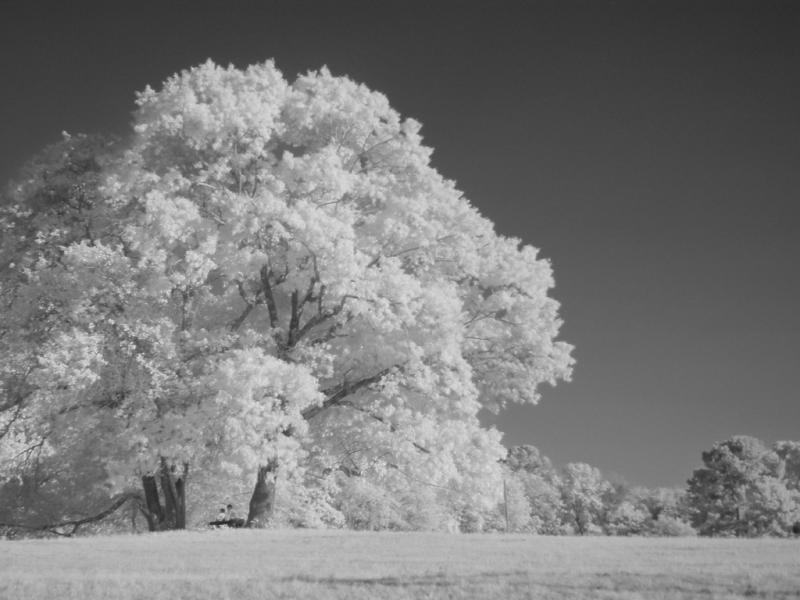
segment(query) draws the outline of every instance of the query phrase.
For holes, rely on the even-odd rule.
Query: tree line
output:
[[[550,534],[639,535],[668,536],[691,535],[751,537],[760,536],[787,536],[800,534],[800,442],[780,441],[770,446],[751,436],[734,436],[701,453],[703,466],[694,471],[686,486],[681,488],[646,488],[606,479],[598,469],[584,463],[572,463],[558,469],[532,445],[510,448],[506,462],[506,501],[490,516],[494,528]]]

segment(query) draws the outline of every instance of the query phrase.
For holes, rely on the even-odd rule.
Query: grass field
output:
[[[478,535],[312,531],[230,530],[48,540],[0,541],[0,598],[6,600],[44,599],[73,600],[125,599],[174,600],[178,598],[243,600],[275,598],[354,599],[445,598],[531,598],[562,599],[587,598],[663,599],[686,598],[800,598],[800,540],[671,539],[546,537],[525,535]]]

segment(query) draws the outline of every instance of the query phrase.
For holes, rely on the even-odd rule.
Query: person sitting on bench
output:
[[[220,508],[215,521],[209,522],[209,526],[218,527],[227,526],[228,522],[227,513],[225,508]]]
[[[245,526],[245,519],[239,517],[235,511],[232,504],[227,504],[227,523],[229,527],[233,527],[237,528]]]
[[[245,519],[238,517],[233,508],[233,504],[228,504],[226,508],[221,508],[217,516],[216,520],[209,523],[209,526],[214,527],[222,527],[224,526],[236,528],[242,528],[245,524]]]

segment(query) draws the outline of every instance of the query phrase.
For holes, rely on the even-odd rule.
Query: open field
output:
[[[0,541],[0,599],[29,599],[90,600],[110,598],[152,600],[302,598],[326,599],[477,598],[612,598],[639,599],[712,598],[800,598],[800,540],[670,539],[549,537],[525,535],[470,535],[419,533],[370,533],[327,531],[232,530],[49,540]]]

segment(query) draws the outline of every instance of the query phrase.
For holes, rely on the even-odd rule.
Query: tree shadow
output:
[[[300,575],[283,578],[282,581],[289,582],[300,582],[324,585],[366,586],[407,587],[445,587],[457,585],[477,585],[502,582],[512,584],[519,583],[522,577],[527,584],[527,573],[523,571],[514,571],[510,572],[489,572],[465,575],[442,573],[419,575],[376,577],[317,577],[306,575]]]

